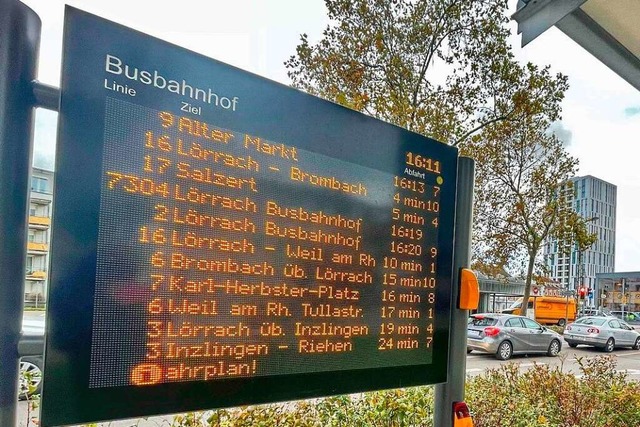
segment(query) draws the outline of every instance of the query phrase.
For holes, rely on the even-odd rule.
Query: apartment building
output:
[[[615,261],[615,244],[616,222],[617,186],[592,176],[571,178],[572,186],[566,186],[561,193],[564,202],[584,219],[590,233],[596,233],[597,241],[588,249],[584,251],[578,251],[574,242],[565,242],[550,238],[544,245],[544,258],[549,271],[549,277],[570,289],[577,289],[581,286],[593,289],[593,298],[589,301],[589,305],[594,305],[596,295],[598,295],[596,273],[614,273]]]
[[[41,305],[45,302],[47,290],[51,223],[51,213],[54,173],[50,171],[33,167],[32,172],[30,198],[26,269],[25,292],[25,302],[30,305]]]

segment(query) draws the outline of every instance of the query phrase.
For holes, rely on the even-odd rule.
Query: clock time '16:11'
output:
[[[410,166],[425,170],[429,172],[440,174],[441,172],[441,162],[421,155],[410,152],[406,152],[406,164]]]

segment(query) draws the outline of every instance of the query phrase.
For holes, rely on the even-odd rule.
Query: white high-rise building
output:
[[[596,273],[613,273],[615,265],[615,246],[617,187],[594,176],[585,176],[572,178],[573,187],[566,188],[562,196],[567,204],[585,220],[589,232],[597,234],[597,241],[588,249],[581,252],[577,250],[576,245],[572,242],[563,242],[556,239],[549,239],[544,246],[544,258],[551,278],[559,282],[570,289],[578,289],[581,285],[592,289],[596,293]],[[563,251],[563,247],[570,246]]]

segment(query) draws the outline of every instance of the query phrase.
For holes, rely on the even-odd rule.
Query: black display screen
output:
[[[448,348],[457,149],[188,51],[73,8],[67,8],[52,248],[52,266],[42,418],[45,426],[282,400],[445,381]],[[60,411],[61,395],[65,396],[65,409]]]

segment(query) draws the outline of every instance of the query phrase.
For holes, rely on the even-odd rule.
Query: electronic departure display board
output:
[[[51,279],[42,417],[43,425],[67,424],[442,382],[446,381],[452,277],[452,258],[457,149],[235,68],[67,6],[66,14],[53,225]]]

